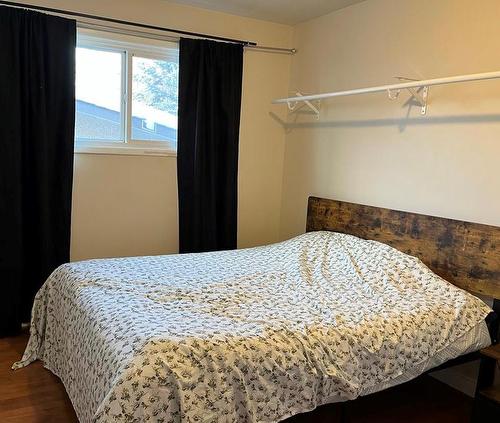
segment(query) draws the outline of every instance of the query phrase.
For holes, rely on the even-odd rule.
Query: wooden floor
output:
[[[36,362],[25,368],[15,371],[9,370],[12,363],[20,358],[27,340],[26,334],[13,338],[0,339],[0,423],[61,422],[68,423],[77,422],[72,406],[59,379],[43,368],[40,362]],[[465,423],[469,421],[472,403],[470,398],[429,377],[425,376],[406,384],[369,396],[358,399],[347,406],[351,423],[422,423]],[[339,420],[339,405],[331,405],[318,408],[315,412],[287,419],[287,423],[311,422],[318,423],[333,423]]]
[[[22,335],[17,337],[0,339],[0,423],[20,422],[69,423],[78,421],[62,384],[59,379],[43,367],[38,361],[25,368],[13,371],[10,368],[14,362],[20,360],[28,339],[27,335]]]

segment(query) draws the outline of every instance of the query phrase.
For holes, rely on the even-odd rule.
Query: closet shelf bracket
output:
[[[291,113],[295,113],[301,109],[305,106],[307,106],[314,113],[316,121],[317,119],[318,121],[320,117],[320,113],[319,109],[320,105],[320,100],[317,101],[317,108],[311,101],[307,100],[304,100],[299,106],[298,101],[291,101],[287,102],[288,108]],[[296,94],[295,92],[296,97],[301,97],[304,95],[297,91]]]
[[[429,89],[429,86],[422,86],[417,89],[410,87],[405,88],[410,94],[413,99],[421,106],[421,114],[425,116],[427,109],[427,105]],[[397,99],[402,89],[395,90],[395,91],[388,89],[388,97],[392,100]],[[404,77],[396,76],[395,78],[402,82],[404,81],[408,82],[413,81],[417,81],[417,80]]]

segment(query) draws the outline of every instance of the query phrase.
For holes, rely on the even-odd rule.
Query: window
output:
[[[79,30],[76,54],[76,122],[75,139],[77,152],[115,153],[122,154],[175,154],[177,141],[178,71],[178,46],[173,43],[112,34],[103,34],[95,31]]]

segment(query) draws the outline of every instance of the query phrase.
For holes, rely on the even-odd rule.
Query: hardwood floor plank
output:
[[[11,370],[12,364],[20,359],[27,343],[28,335],[24,334],[13,338],[0,339],[0,423],[68,423],[79,422],[64,388],[59,378],[43,367],[42,362],[36,362],[24,368],[15,371]]]

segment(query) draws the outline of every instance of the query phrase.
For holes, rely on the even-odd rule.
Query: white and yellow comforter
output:
[[[439,354],[452,346],[454,356],[483,347],[490,341],[476,330],[490,310],[483,302],[437,277],[418,260],[383,244],[331,232],[307,233],[283,243],[243,250],[198,254],[94,260],[65,264],[52,274],[36,296],[32,316],[31,337],[22,361],[14,366],[21,367],[36,359],[43,360],[47,368],[60,377],[82,422],[271,422],[311,409],[326,402],[350,399],[403,381],[450,357]]]

